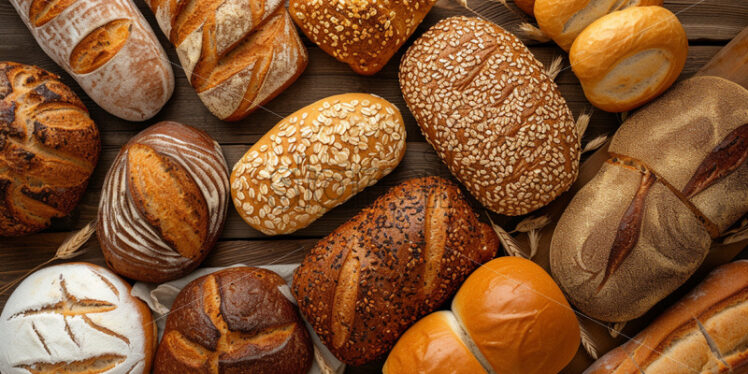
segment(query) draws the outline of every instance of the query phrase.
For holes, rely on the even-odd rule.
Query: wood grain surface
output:
[[[42,52],[8,1],[0,1],[0,59],[36,65],[60,75],[63,81],[72,87],[84,101],[102,134],[103,149],[101,158],[87,192],[76,210],[68,217],[58,220],[46,232],[19,238],[0,238],[0,286],[18,277],[36,265],[53,256],[56,249],[71,232],[86,225],[95,216],[104,176],[120,147],[139,131],[160,120],[177,121],[203,129],[221,143],[230,168],[245,151],[280,119],[302,107],[324,97],[345,92],[364,92],[377,94],[397,105],[403,113],[406,125],[408,143],[404,160],[394,172],[341,206],[333,210],[307,228],[289,236],[268,238],[246,225],[231,206],[226,227],[219,242],[203,266],[220,266],[238,263],[253,265],[276,263],[298,263],[318,238],[324,236],[394,185],[412,177],[431,175],[451,176],[424,139],[402,99],[397,78],[397,67],[403,52],[414,39],[442,18],[454,15],[480,15],[514,32],[525,18],[511,2],[508,9],[495,0],[466,0],[472,11],[461,6],[457,0],[440,0],[414,34],[380,73],[370,77],[356,75],[345,65],[336,61],[306,39],[304,41],[309,51],[309,66],[298,81],[265,107],[241,121],[230,123],[220,121],[209,113],[188,83],[172,47],[160,31],[156,32],[173,63],[176,85],[173,97],[156,117],[143,123],[128,122],[109,115],[91,101],[67,74]],[[731,39],[748,25],[748,0],[665,0],[665,6],[676,14],[686,29],[690,45],[686,66],[680,79],[692,76]],[[564,68],[556,81],[575,116],[585,111],[592,111],[592,120],[584,138],[585,142],[603,134],[612,134],[620,123],[620,116],[595,110],[585,99],[578,81],[568,67],[568,60],[561,49],[549,43],[537,44],[527,40],[539,60],[547,64],[558,55],[564,55]],[[85,254],[75,260],[104,264],[96,238],[87,242]],[[591,360],[579,354],[564,373],[579,373]],[[365,367],[347,369],[351,373],[379,372],[381,363],[374,363]],[[154,29],[159,30],[153,16],[142,0],[135,0]],[[494,216],[494,220],[510,228],[520,219]],[[0,296],[0,309],[8,298],[7,294]]]

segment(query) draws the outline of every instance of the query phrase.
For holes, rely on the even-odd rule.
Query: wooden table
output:
[[[217,245],[203,265],[218,266],[240,263],[252,265],[275,263],[298,263],[317,239],[327,234],[395,184],[413,177],[431,175],[450,176],[449,172],[426,142],[403,101],[397,79],[397,67],[403,52],[414,39],[442,18],[454,15],[476,15],[453,0],[440,0],[408,42],[381,72],[371,77],[358,76],[345,65],[333,59],[308,40],[304,39],[309,52],[309,66],[297,82],[265,107],[241,121],[232,123],[222,122],[210,114],[200,101],[181,70],[175,51],[159,30],[157,34],[173,64],[177,84],[172,98],[156,117],[142,123],[132,123],[113,117],[94,104],[68,75],[48,58],[37,45],[9,2],[0,1],[0,59],[36,65],[61,75],[64,82],[73,87],[89,109],[101,132],[103,146],[101,158],[87,191],[80,204],[70,216],[55,222],[51,228],[41,233],[19,238],[0,238],[0,286],[18,277],[29,269],[53,256],[56,249],[71,232],[84,226],[95,217],[104,176],[121,146],[139,131],[160,120],[173,120],[204,129],[221,144],[228,163],[231,167],[247,149],[283,117],[312,102],[331,95],[348,92],[365,92],[377,94],[396,104],[403,111],[407,132],[407,152],[401,164],[392,174],[327,214],[309,227],[288,236],[267,237],[246,225],[231,206],[225,229]],[[690,46],[687,63],[681,77],[689,77],[708,61],[717,51],[748,24],[748,2],[741,0],[665,0],[665,6],[676,14],[686,28]],[[519,15],[494,1],[467,0],[473,11],[514,32],[522,20]],[[556,80],[574,115],[592,108],[585,98],[577,79],[569,69],[565,67]],[[584,140],[588,141],[602,134],[612,134],[620,123],[619,116],[595,110]],[[540,61],[547,64],[556,56],[566,54],[552,43],[531,46]],[[86,253],[75,260],[104,264],[97,240],[93,239],[86,244]],[[154,17],[141,0],[135,0],[154,29],[158,30]],[[380,366],[373,364],[363,368],[349,368],[348,372],[377,372]],[[518,220],[495,216],[495,220],[511,227]],[[0,309],[8,298],[7,294],[0,296]],[[568,59],[564,58],[564,66],[568,67]],[[567,372],[579,372],[576,368]]]

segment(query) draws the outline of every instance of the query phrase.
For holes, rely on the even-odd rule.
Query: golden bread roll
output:
[[[405,151],[406,134],[402,117],[397,107],[375,95],[352,93],[329,97],[304,107],[278,123],[244,154],[235,165],[231,177],[231,191],[234,204],[241,217],[254,228],[268,235],[288,234],[307,226],[331,209],[343,203],[362,190],[391,172],[400,163]]]
[[[673,84],[684,67],[688,51],[688,41],[685,31],[676,16],[666,9],[658,6],[634,7],[608,14],[589,25],[577,38],[571,48],[569,55],[571,67],[581,83],[586,97],[595,106],[608,112],[620,112],[634,109],[648,102],[661,94]]]
[[[523,215],[544,206],[569,188],[577,176],[580,153],[579,136],[571,113],[557,87],[525,45],[515,36],[490,22],[476,18],[452,17],[439,22],[420,37],[408,50],[402,60],[399,77],[404,98],[425,137],[450,170],[483,205],[495,212],[508,215]]]
[[[522,11],[531,16],[534,16],[534,8],[535,0],[515,0],[515,5],[522,10]]]
[[[646,328],[623,345],[609,352],[586,370],[583,374],[638,374],[644,371],[648,374],[735,373],[745,373],[748,369],[748,260],[740,260],[722,266],[711,272],[709,276],[676,304],[668,309]]]
[[[657,5],[661,6],[664,0],[628,0],[624,1],[616,0],[535,0],[533,8],[537,23],[543,33],[552,39],[565,51],[569,51],[574,41],[585,28],[599,18],[613,12],[631,7]]]

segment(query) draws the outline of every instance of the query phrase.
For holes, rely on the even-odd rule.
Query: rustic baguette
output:
[[[11,236],[22,235],[41,230],[49,226],[51,219],[66,216],[74,209],[85,190],[100,154],[100,139],[97,127],[90,117],[86,108],[72,90],[61,82],[58,77],[37,67],[9,62],[0,62],[0,139],[0,236]]]
[[[268,235],[288,234],[307,226],[331,209],[339,205],[388,174],[398,165],[404,154],[406,136],[403,120],[397,107],[379,97],[366,94],[344,94],[325,98],[295,112],[277,124],[245,153],[234,167],[231,177],[231,188],[234,204],[241,217],[254,228]]]
[[[240,120],[275,97],[297,79],[307,65],[307,52],[281,0],[196,0],[191,2],[174,0],[146,0],[147,4],[154,13],[161,29],[174,45],[185,73],[200,98],[209,110],[218,118],[229,121]]]
[[[72,76],[96,103],[111,114],[130,121],[141,121],[151,118],[162,108],[173,92],[174,78],[168,58],[149,25],[131,0],[10,0],[38,43],[48,56]]]
[[[395,187],[318,243],[305,258],[294,274],[293,291],[303,315],[334,355],[346,363],[357,365],[370,361],[387,352],[402,333],[419,318],[435,309],[449,297],[473,269],[494,256],[498,248],[498,237],[488,225],[479,221],[456,185],[441,178],[428,177],[409,180]]]
[[[748,367],[748,261],[742,260],[718,267],[700,284],[676,304],[670,308],[632,339],[602,357],[586,370],[584,374],[636,374],[643,372],[650,374],[705,373],[745,373]]]

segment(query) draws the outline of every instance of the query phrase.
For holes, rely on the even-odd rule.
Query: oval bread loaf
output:
[[[107,264],[116,272],[129,278],[150,282],[162,282],[183,276],[198,266],[212,248],[221,232],[228,208],[228,170],[219,145],[203,131],[174,122],[159,122],[135,136],[125,145],[117,156],[105,179],[99,206],[97,234]]]
[[[98,159],[100,151],[100,141],[98,129],[81,101],[72,90],[61,82],[58,77],[37,67],[10,62],[0,62],[0,236],[18,236],[41,230],[49,226],[52,218],[64,217],[74,209],[84,192]]]
[[[589,25],[577,38],[571,48],[569,55],[571,67],[578,78],[588,100],[598,108],[611,112],[620,112],[634,109],[648,102],[661,94],[674,83],[684,67],[688,50],[688,41],[685,31],[676,16],[665,8],[656,6],[634,7],[608,14]]]
[[[149,374],[157,342],[156,326],[147,305],[130,294],[130,285],[107,269],[89,263],[67,263],[44,268],[33,273],[19,285],[7,301],[0,317],[0,373],[9,374],[48,373],[66,374],[89,373],[132,374]]]
[[[550,259],[552,273],[572,303],[587,315],[606,321],[627,321],[640,316],[686,281],[701,264],[708,252],[712,241],[748,212],[748,91],[735,83],[716,77],[698,77],[681,82],[659,99],[635,114],[620,127],[609,147],[611,157],[594,178],[577,193],[559,220],[551,242]]]
[[[405,152],[406,134],[402,117],[397,107],[377,96],[356,93],[332,96],[313,103],[292,114],[277,124],[252,147],[245,154],[235,165],[231,177],[231,190],[234,204],[241,217],[254,228],[268,235],[287,234],[306,227],[329,210],[339,205],[391,172],[400,162]]]
[[[447,300],[472,270],[495,255],[499,244],[496,234],[487,224],[480,222],[457,186],[443,178],[427,177],[409,180],[393,188],[314,246],[294,273],[292,289],[303,315],[333,354],[346,363],[358,365],[368,362],[387,352],[402,333],[417,319],[430,312]]]
[[[132,121],[143,121],[152,117],[161,109],[172,94],[174,87],[174,77],[168,58],[148,23],[131,0],[10,0],[40,46],[48,56],[73,77],[88,95],[106,111],[118,117]]]
[[[441,21],[425,33],[409,48],[402,61],[399,78],[404,98],[426,138],[451,171],[484,206],[499,214],[522,215],[542,207],[568,189],[577,176],[580,153],[579,137],[570,111],[555,84],[544,71],[542,66],[518,38],[492,23],[477,18],[453,17]]]

